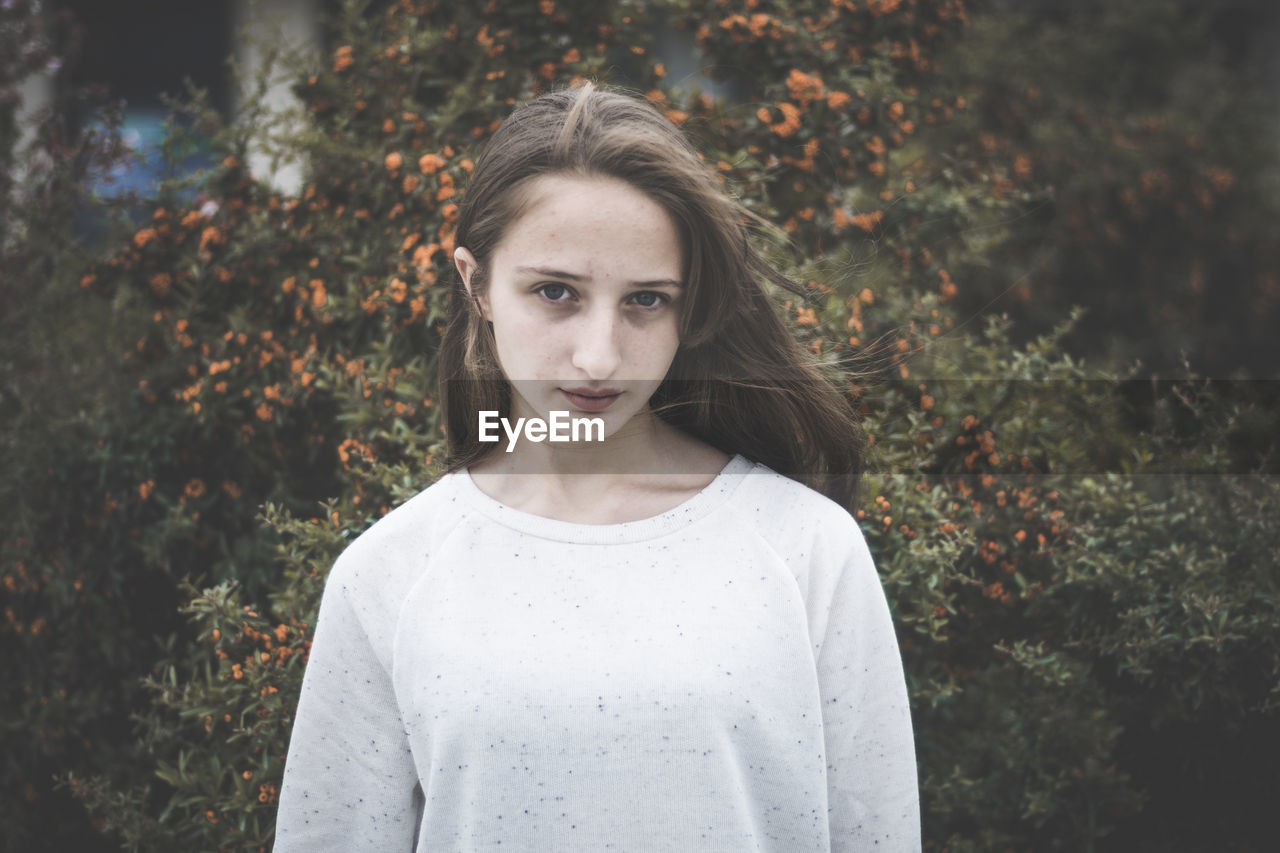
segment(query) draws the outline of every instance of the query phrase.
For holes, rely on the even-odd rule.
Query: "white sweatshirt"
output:
[[[826,498],[739,455],[702,492],[667,513],[635,522],[605,525],[572,524],[513,510],[481,492],[465,471],[448,475],[379,521],[342,553],[327,582],[290,743],[278,818],[276,851],[705,851],[919,851],[919,809],[912,732],[901,663],[886,602],[862,535],[848,513]]]

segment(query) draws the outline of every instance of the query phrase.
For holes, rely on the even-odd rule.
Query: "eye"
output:
[[[540,285],[534,290],[549,302],[557,303],[566,302],[571,295],[570,289],[561,283],[549,282]]]
[[[648,309],[655,309],[661,307],[671,300],[667,295],[654,291],[639,291],[631,295],[630,299],[632,303],[640,307]]]

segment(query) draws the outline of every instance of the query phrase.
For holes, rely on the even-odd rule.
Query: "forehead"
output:
[[[679,279],[683,261],[678,229],[668,212],[648,195],[621,179],[599,176],[548,175],[533,179],[525,189],[518,213],[509,224],[495,252],[495,266],[513,262],[528,264],[540,257],[550,260],[576,259],[584,263],[609,266],[642,264],[672,279]]]

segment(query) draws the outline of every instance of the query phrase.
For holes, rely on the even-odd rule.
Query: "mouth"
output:
[[[606,389],[572,388],[560,388],[558,389],[573,406],[580,410],[590,412],[598,412],[606,410],[624,393],[620,390]]]

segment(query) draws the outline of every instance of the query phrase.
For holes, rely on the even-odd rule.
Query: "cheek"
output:
[[[665,378],[678,350],[679,340],[677,325],[673,322],[657,328],[647,329],[634,343],[633,362],[640,373],[635,378],[653,381],[659,381]]]
[[[493,327],[497,352],[504,373],[511,379],[529,378],[545,370],[555,362],[557,341],[544,322],[527,314],[503,314],[499,313]]]

